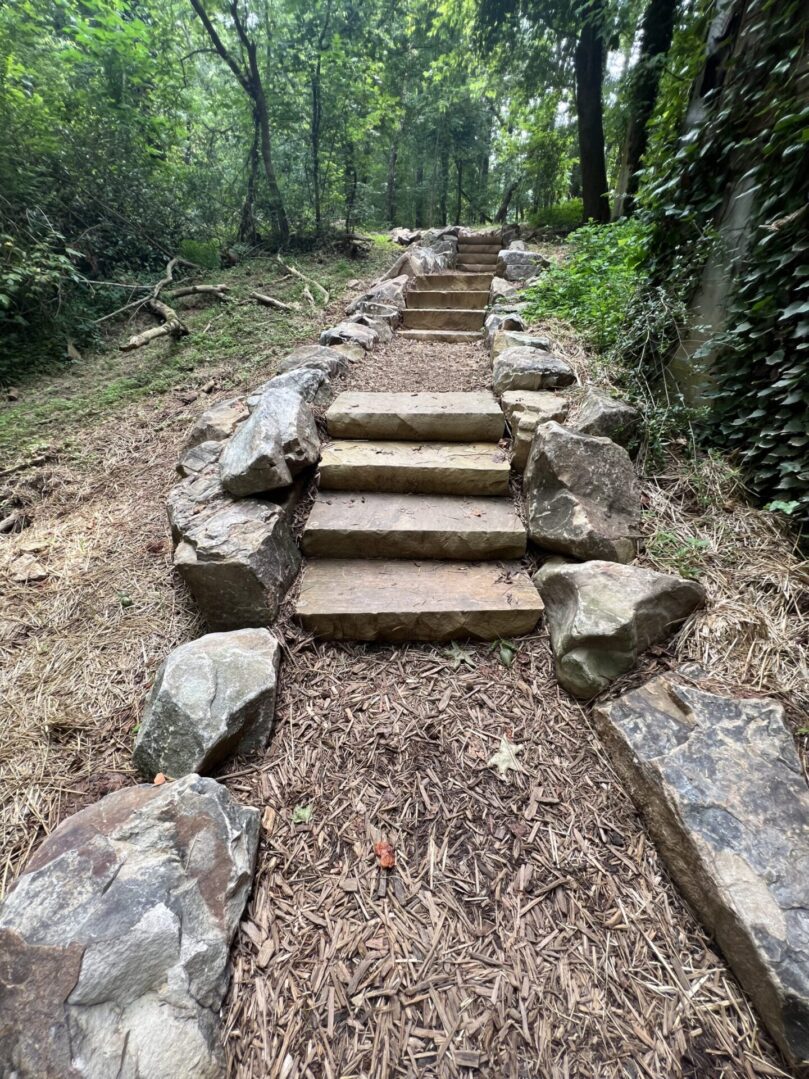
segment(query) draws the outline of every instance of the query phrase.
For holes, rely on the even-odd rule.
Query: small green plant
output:
[[[548,228],[558,232],[568,232],[579,228],[583,221],[583,201],[579,198],[567,200],[556,205],[537,210],[529,216],[529,221],[532,226],[539,228]]]
[[[697,579],[702,573],[702,554],[711,547],[711,541],[702,537],[680,536],[671,531],[659,530],[646,543],[648,553],[657,561],[675,570],[680,576],[690,579]]]
[[[208,269],[217,269],[220,265],[220,256],[219,245],[216,240],[208,241],[202,241],[190,239],[182,239],[177,247],[181,257],[201,267]]]

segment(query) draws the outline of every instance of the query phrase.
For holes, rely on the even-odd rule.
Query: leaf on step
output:
[[[500,662],[504,667],[509,668],[513,665],[518,649],[511,641],[501,640],[496,642],[494,647],[498,648],[498,657]]]
[[[517,755],[522,752],[524,747],[510,742],[507,738],[501,736],[499,750],[487,762],[488,767],[496,768],[501,778],[507,779],[508,770],[523,771],[522,767],[517,759]]]
[[[292,824],[308,824],[312,818],[313,810],[311,805],[299,805],[294,808],[292,815]]]
[[[461,647],[456,642],[452,642],[449,647],[443,653],[450,661],[450,666],[457,671],[462,663],[464,663],[471,668],[475,667],[473,653],[468,650]]]
[[[378,859],[380,867],[386,869],[393,868],[396,864],[395,852],[392,846],[386,841],[379,841],[374,846],[374,851]]]

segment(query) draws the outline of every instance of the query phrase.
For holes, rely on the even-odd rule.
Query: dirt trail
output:
[[[723,964],[672,890],[580,707],[558,690],[545,631],[519,641],[513,665],[502,665],[497,647],[367,646],[312,642],[289,621],[290,600],[280,628],[288,644],[274,736],[259,766],[234,766],[229,783],[241,799],[264,807],[264,831],[254,894],[238,941],[226,1034],[232,1076],[360,1076],[623,1077],[780,1075],[776,1056]],[[451,346],[396,340],[353,365],[348,388],[368,390],[471,390],[490,384],[483,345]],[[505,738],[516,747],[517,770],[489,766]],[[380,869],[373,845],[381,839],[395,847],[397,865],[392,871]]]

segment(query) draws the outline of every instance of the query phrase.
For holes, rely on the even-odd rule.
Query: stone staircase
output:
[[[468,393],[342,393],[326,413],[327,427],[334,440],[323,447],[319,492],[303,535],[302,545],[308,561],[303,574],[296,614],[304,627],[319,636],[370,641],[445,640],[460,637],[495,639],[531,631],[543,608],[533,583],[517,561],[526,550],[526,534],[509,495],[509,461],[498,443],[504,432],[503,413],[491,392]]]
[[[403,313],[402,337],[444,342],[466,342],[478,340],[483,327],[490,286],[497,262],[501,239],[499,235],[486,236],[468,236],[459,238],[456,271],[416,277],[407,294],[407,306]]]

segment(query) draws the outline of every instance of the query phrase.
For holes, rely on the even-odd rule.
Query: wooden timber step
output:
[[[306,557],[471,560],[521,558],[526,551],[526,532],[511,499],[337,491],[322,493],[313,506],[302,537],[302,546]]]
[[[477,246],[500,249],[503,245],[502,234],[469,234],[459,237],[458,243],[458,247]]]
[[[462,637],[490,640],[514,636],[532,631],[542,613],[542,602],[535,587],[518,563],[320,559],[306,563],[295,611],[304,628],[321,637],[369,641],[446,640]]]
[[[411,289],[407,294],[407,307],[414,309],[467,309],[484,311],[489,301],[489,290],[431,289]]]
[[[422,392],[414,393],[346,392],[339,394],[325,414],[328,433],[334,438],[459,442],[497,442],[504,434],[504,415],[498,401],[490,391],[474,392]]]
[[[411,339],[441,343],[469,343],[481,340],[481,331],[444,330],[425,329],[407,329],[398,331],[398,336]]]
[[[472,443],[340,440],[324,445],[319,468],[320,490],[371,491],[459,495],[495,496],[508,494],[510,467],[506,454],[497,443],[479,442]]]
[[[458,246],[458,253],[466,255],[473,254],[482,254],[489,255],[499,253],[500,247],[499,243],[495,245],[489,244],[468,243],[461,240]]]
[[[413,278],[411,290],[451,290],[474,291],[488,291],[491,283],[492,273],[487,271],[479,274],[449,272],[418,276]]]
[[[464,265],[473,264],[475,265],[496,266],[498,258],[498,253],[492,249],[491,253],[477,252],[478,251],[468,252],[459,248],[457,261],[457,265]]]
[[[442,308],[434,309],[407,307],[403,312],[402,324],[405,329],[426,329],[479,330],[483,328],[485,314],[483,310]]]

